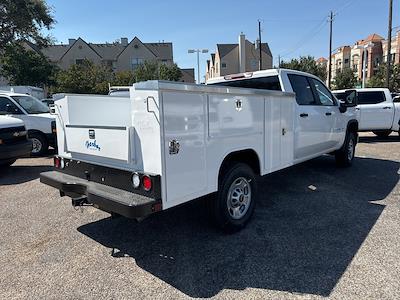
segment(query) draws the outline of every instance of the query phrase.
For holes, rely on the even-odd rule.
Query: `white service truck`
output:
[[[55,170],[42,173],[40,178],[41,182],[59,189],[61,196],[71,196],[73,205],[91,204],[104,211],[132,218],[138,218],[185,203],[199,197],[212,194],[208,201],[214,218],[221,227],[229,229],[241,229],[251,217],[258,194],[257,177],[270,173],[325,154],[335,154],[338,165],[349,166],[353,161],[357,139],[358,124],[354,108],[356,101],[355,91],[347,91],[345,101],[340,103],[318,78],[310,74],[289,70],[280,69],[241,74],[214,80],[207,85],[199,85],[158,81],[150,81],[134,84],[130,89],[130,98],[88,95],[66,95],[62,99],[56,100],[52,112],[56,117],[57,126],[58,154],[54,159]]]
[[[371,131],[376,135],[380,137],[386,137],[390,135],[392,131],[398,132],[400,137],[400,102],[398,97],[393,97],[388,88],[364,88],[362,89],[356,89],[358,96],[358,105],[356,109],[359,115],[358,117],[359,121],[359,131]],[[345,95],[345,90],[338,90],[332,92],[338,99],[342,99]]]

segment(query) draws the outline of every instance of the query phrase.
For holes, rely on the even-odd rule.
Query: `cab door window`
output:
[[[0,97],[0,115],[15,114],[23,114],[21,110],[9,99],[5,97]]]
[[[326,88],[322,82],[313,78],[309,78],[312,84],[313,90],[317,99],[318,99],[321,105],[328,106],[332,106],[336,105],[336,103],[333,96],[330,91]]]
[[[293,90],[296,95],[296,102],[300,105],[319,105],[319,102],[316,101],[311,85],[307,77],[300,75],[292,74],[288,74],[289,79]]]

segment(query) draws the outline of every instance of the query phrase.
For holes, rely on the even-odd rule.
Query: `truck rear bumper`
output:
[[[40,174],[40,181],[43,183],[58,189],[66,195],[74,198],[83,197],[81,196],[87,197],[87,202],[104,211],[111,213],[115,213],[130,218],[137,218],[146,216],[157,211],[161,210],[161,200],[154,199],[127,191],[94,182],[88,181],[84,179],[66,174],[56,171],[48,171]]]

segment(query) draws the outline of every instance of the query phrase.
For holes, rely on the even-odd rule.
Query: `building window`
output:
[[[378,67],[380,63],[380,61],[379,57],[375,57],[374,62],[374,67]]]
[[[225,69],[226,67],[227,69],[227,64],[224,62],[221,63],[221,68]]]
[[[136,70],[139,66],[143,64],[145,60],[141,58],[132,58],[132,70]]]
[[[85,59],[76,59],[75,62],[76,65],[82,65],[84,63]]]
[[[346,58],[344,61],[345,64],[348,64],[349,63],[349,59]]]

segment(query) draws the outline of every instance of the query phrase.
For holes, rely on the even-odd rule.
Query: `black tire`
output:
[[[36,132],[32,132],[34,133],[29,133],[28,138],[32,141],[33,147],[31,152],[31,156],[40,156],[45,154],[48,150],[49,145],[47,140],[45,136],[43,134]]]
[[[348,132],[346,135],[345,141],[341,149],[335,152],[335,157],[337,165],[341,167],[350,167],[354,159],[357,140],[356,133],[352,132]]]
[[[218,227],[228,232],[234,232],[244,228],[247,223],[250,219],[254,210],[256,200],[258,195],[257,190],[257,178],[253,171],[247,164],[241,163],[236,163],[224,169],[219,184],[219,189],[215,197],[210,198],[209,207],[211,215]],[[231,216],[236,213],[237,213],[236,217]],[[241,189],[243,193],[237,191]]]
[[[4,160],[0,161],[0,168],[4,168],[9,167],[17,160],[15,159],[12,159],[8,160]]]
[[[377,136],[381,138],[385,138],[389,136],[390,135],[392,131],[390,130],[384,130],[380,131],[373,131],[373,133]]]

